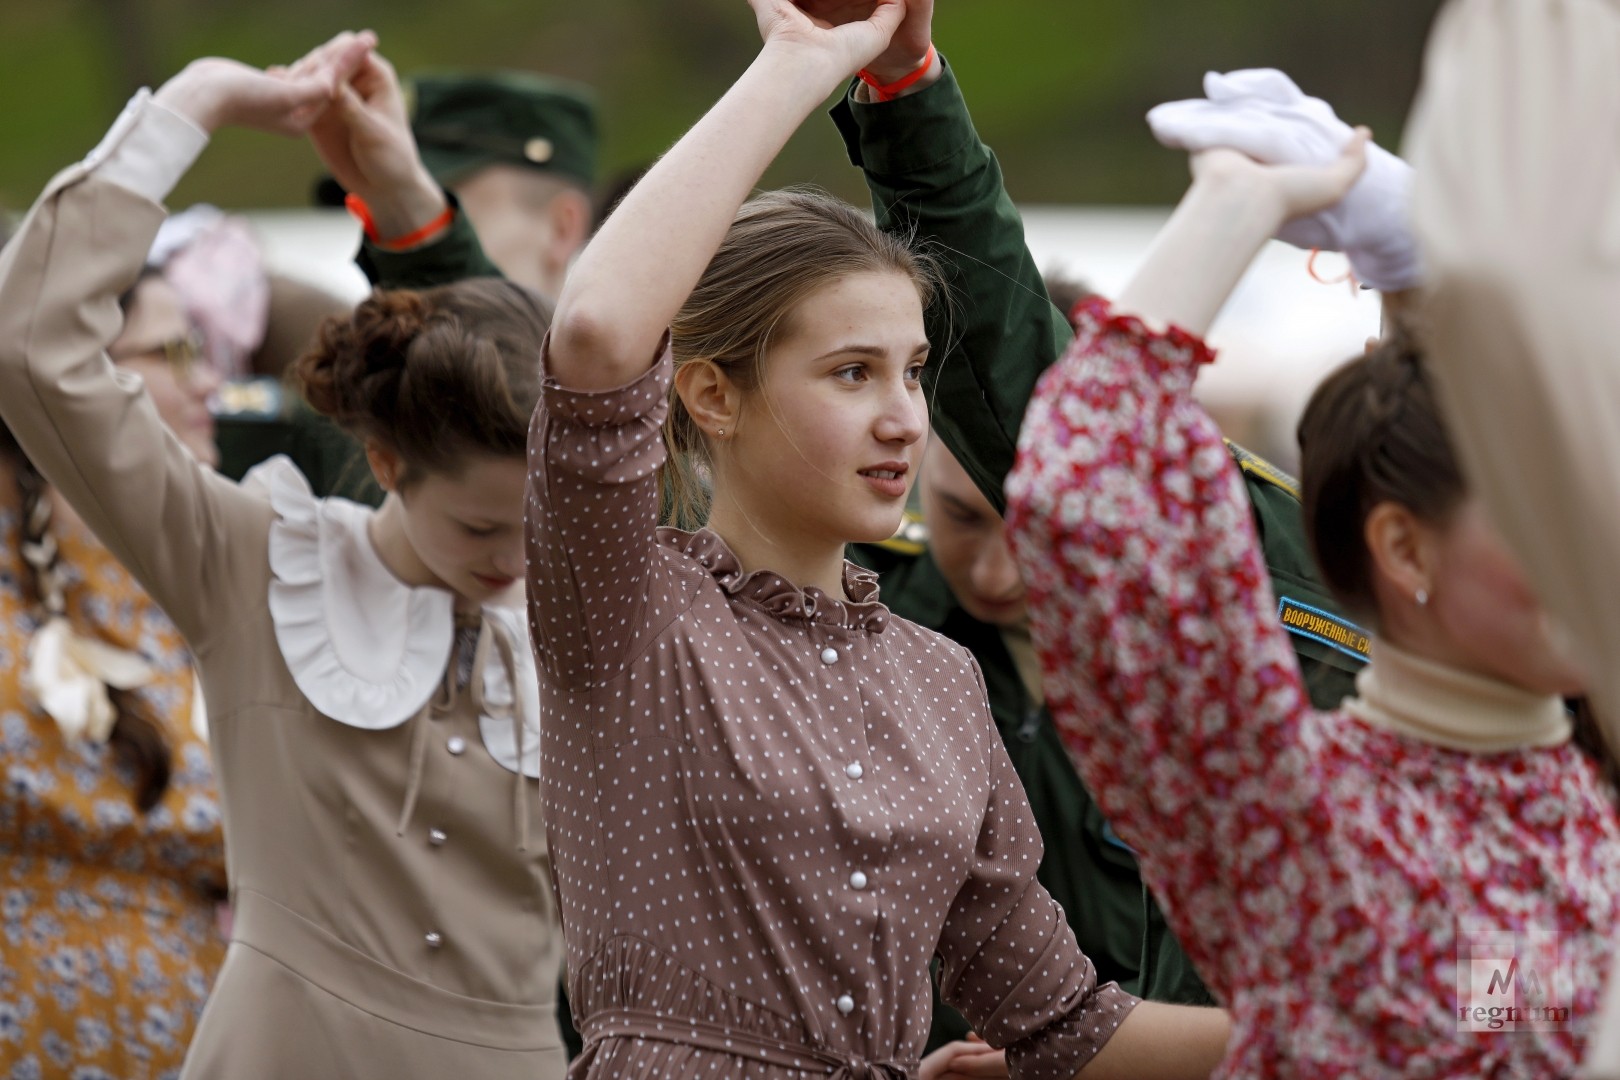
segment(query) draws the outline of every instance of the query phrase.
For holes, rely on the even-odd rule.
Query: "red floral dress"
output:
[[[1574,1075],[1598,1003],[1620,897],[1620,831],[1592,768],[1571,745],[1483,754],[1445,749],[1339,713],[1312,710],[1281,626],[1240,484],[1216,427],[1191,397],[1197,367],[1214,358],[1202,341],[1178,331],[1158,335],[1096,300],[1082,309],[1076,344],[1043,379],[1026,418],[1017,465],[1008,481],[1009,527],[1027,579],[1051,709],[1089,789],[1129,845],[1201,974],[1231,1012],[1235,1030],[1219,1077],[1552,1077]],[[1519,1011],[1493,1030],[1473,1010],[1508,1005]],[[1513,991],[1505,985],[1514,958],[1521,961]]]

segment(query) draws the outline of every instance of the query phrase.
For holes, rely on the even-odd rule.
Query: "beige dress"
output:
[[[929,959],[941,958],[943,993],[991,1044],[1006,1047],[1015,1077],[1069,1080],[1107,1041],[1137,1001],[1110,983],[1100,987],[1061,910],[1035,878],[1043,847],[1023,790],[995,728],[977,666],[965,649],[884,609],[874,575],[848,565],[842,598],[795,586],[768,570],[747,574],[718,534],[657,530],[660,427],[672,372],[668,352],[640,378],[622,389],[592,394],[548,386],[530,432],[529,579],[532,631],[541,668],[547,820],[568,940],[569,996],[587,1046],[572,1075],[595,1078],[898,1078],[913,1075],[932,1020]]]
[[[206,141],[188,122],[152,103],[142,92],[91,157],[54,178],[0,259],[0,411],[33,461],[169,614],[193,650],[204,687],[222,803],[235,922],[232,942],[186,1063],[186,1078],[556,1078],[565,1071],[553,1006],[560,947],[537,789],[538,727],[523,619],[512,607],[489,606],[466,635],[468,664],[451,664],[457,634],[449,592],[405,587],[389,574],[368,542],[365,509],[338,500],[318,501],[286,460],[272,461],[240,487],[199,466],[162,425],[139,380],[114,370],[103,350],[121,326],[116,296],[133,279],[164,214],[159,201]]]

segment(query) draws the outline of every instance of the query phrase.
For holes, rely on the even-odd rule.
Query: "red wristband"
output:
[[[456,210],[448,204],[442,213],[422,227],[400,237],[385,239],[379,236],[370,207],[357,195],[351,193],[345,197],[345,209],[360,222],[367,240],[383,250],[396,252],[410,248],[430,240],[448,228],[454,220]]]
[[[909,74],[891,83],[883,84],[874,76],[864,69],[858,73],[859,79],[871,88],[880,102],[892,101],[924,77],[933,65],[937,54],[935,46],[931,43],[920,66]]]

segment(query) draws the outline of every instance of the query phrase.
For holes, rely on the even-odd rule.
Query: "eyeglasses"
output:
[[[203,356],[204,341],[200,331],[194,331],[149,346],[125,349],[109,353],[109,357],[116,362],[140,359],[155,359],[161,357],[171,368],[176,379],[183,384],[190,383]]]

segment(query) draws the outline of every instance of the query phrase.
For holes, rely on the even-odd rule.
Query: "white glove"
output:
[[[1254,69],[1205,75],[1205,98],[1164,103],[1148,113],[1148,122],[1156,138],[1167,147],[1194,152],[1220,147],[1235,149],[1265,164],[1326,165],[1337,158],[1354,133],[1324,100],[1306,96],[1287,75],[1274,69]],[[1288,222],[1278,233],[1279,238],[1296,246],[1345,252],[1359,281],[1382,291],[1399,291],[1419,285],[1422,277],[1418,251],[1411,225],[1412,169],[1405,161],[1376,145],[1368,145],[1366,171],[1344,199],[1334,207]]]

